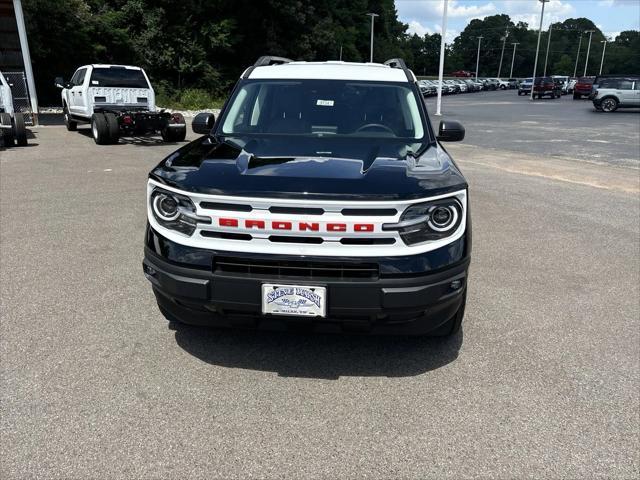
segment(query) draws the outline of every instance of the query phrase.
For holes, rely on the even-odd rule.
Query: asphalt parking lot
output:
[[[177,147],[148,138],[124,141],[115,146],[97,146],[88,135],[53,126],[34,128],[30,147],[0,151],[0,398],[1,478],[149,478],[330,477],[439,478],[637,478],[640,473],[640,119],[638,111],[596,115],[589,103],[566,98],[531,102],[513,92],[488,92],[444,98],[444,118],[455,118],[466,124],[467,140],[446,146],[470,181],[474,234],[474,249],[464,333],[449,340],[277,334],[170,327],[158,309],[141,267],[145,213],[146,172]]]

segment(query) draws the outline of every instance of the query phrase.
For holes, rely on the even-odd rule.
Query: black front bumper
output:
[[[143,263],[145,275],[151,283],[161,311],[168,319],[190,324],[223,327],[254,328],[275,330],[298,329],[307,331],[350,332],[377,334],[400,334],[417,335],[432,332],[453,317],[464,304],[469,263],[468,256],[453,265],[427,274],[402,277],[366,279],[322,279],[312,280],[285,276],[277,277],[257,274],[219,273],[213,269],[191,268],[170,263],[147,246]],[[262,315],[261,288],[263,283],[291,285],[317,285],[327,287],[327,318],[317,318]]]

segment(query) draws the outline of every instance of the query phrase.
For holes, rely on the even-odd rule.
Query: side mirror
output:
[[[63,79],[63,77],[55,77],[54,84],[57,87],[62,89],[65,88],[65,83]]]
[[[442,142],[461,141],[465,138],[465,130],[461,123],[451,120],[444,120],[440,122],[437,140]]]
[[[192,129],[194,133],[199,134],[209,134],[215,123],[215,117],[213,113],[203,112],[205,113],[200,113],[195,116],[192,122]]]

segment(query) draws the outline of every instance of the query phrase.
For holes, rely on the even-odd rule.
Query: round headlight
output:
[[[448,206],[436,206],[431,210],[429,220],[427,222],[430,228],[438,232],[443,232],[448,230],[457,222],[458,212],[454,207],[446,205]]]
[[[154,198],[153,203],[154,212],[162,219],[166,221],[171,221],[177,219],[180,214],[178,207],[178,201],[172,196],[164,194],[159,194]]]

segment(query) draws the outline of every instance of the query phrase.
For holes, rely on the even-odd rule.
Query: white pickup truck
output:
[[[0,137],[2,140],[2,145],[6,148],[12,147],[15,143],[19,146],[23,146],[27,145],[27,136],[24,118],[23,114],[14,110],[12,93],[10,86],[1,71],[0,74]]]
[[[113,144],[118,142],[121,135],[129,136],[160,132],[165,142],[177,142],[184,141],[186,134],[186,126],[184,118],[181,113],[171,113],[156,109],[155,93],[146,74],[142,68],[134,66],[93,64],[79,67],[68,82],[61,77],[55,78],[55,85],[62,89],[61,95],[65,124],[68,131],[76,131],[78,123],[89,123],[94,141],[98,144]]]

